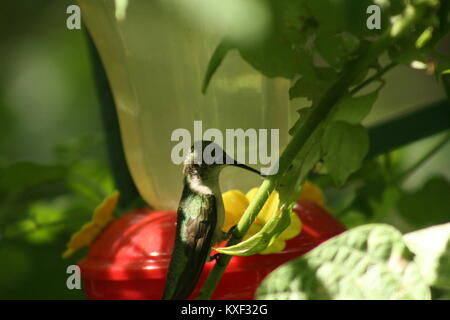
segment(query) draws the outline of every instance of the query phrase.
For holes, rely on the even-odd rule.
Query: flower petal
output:
[[[87,247],[92,243],[105,227],[113,218],[113,214],[117,204],[118,199],[120,194],[116,191],[113,195],[104,199],[100,205],[98,205],[93,214],[92,220],[88,223],[82,226],[80,230],[72,235],[70,240],[67,246],[67,250],[63,254],[63,258],[67,258],[82,247]]]
[[[245,195],[249,202],[251,202],[253,198],[256,194],[259,188],[255,188],[257,187],[253,188],[246,193],[246,195]]]
[[[258,254],[260,254],[264,255],[269,254],[276,253],[281,251],[285,249],[286,244],[285,240],[282,239],[278,237],[272,244]]]
[[[259,213],[254,223],[264,225],[274,213],[278,210],[279,200],[279,195],[277,191],[273,191],[272,193],[263,207]],[[251,190],[247,192],[246,197],[250,203],[250,201],[251,201],[258,191],[258,188],[252,188]]]
[[[278,209],[279,201],[279,196],[278,192],[274,191],[270,196],[265,204],[259,213],[255,221],[258,224],[262,224],[263,226]]]
[[[243,240],[245,240],[249,238],[258,232],[262,229],[262,226],[260,225],[252,224],[249,229],[245,236],[244,236]]]
[[[224,204],[225,212],[224,223],[222,229],[224,232],[228,232],[230,228],[236,225],[239,221],[244,212],[248,206],[249,202],[246,197],[241,191],[237,190],[231,190],[222,194],[223,204]]]
[[[301,221],[297,214],[295,213],[291,213],[291,222],[290,224],[279,236],[280,239],[288,240],[293,238],[300,234],[301,228]]]
[[[316,185],[308,181],[306,181],[303,186],[301,191],[300,198],[313,202],[317,204],[322,207],[326,206],[325,205],[325,201],[324,196],[320,188]]]

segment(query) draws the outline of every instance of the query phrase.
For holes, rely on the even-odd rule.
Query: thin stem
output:
[[[433,147],[418,160],[409,168],[402,173],[398,178],[399,183],[402,183],[407,179],[420,167],[432,157],[443,147],[450,141],[450,133],[447,133],[442,139],[438,141],[434,147]]]
[[[249,206],[244,213],[227,246],[238,244],[246,233],[267,200],[272,191],[277,187],[281,179],[288,170],[293,159],[295,159],[309,138],[320,124],[326,118],[333,108],[347,93],[350,86],[361,73],[367,70],[390,45],[399,37],[423,14],[422,10],[419,10],[409,5],[405,12],[403,19],[385,32],[380,38],[369,46],[366,52],[356,60],[348,64],[335,84],[325,92],[323,96],[300,129],[296,132],[279,159],[279,169],[278,173],[265,179]],[[220,254],[216,263],[207,278],[197,299],[210,299],[232,256],[228,255]]]
[[[354,95],[368,85],[374,81],[379,79],[387,72],[397,65],[395,62],[392,62],[387,65],[381,69],[376,72],[375,74],[368,78],[360,84],[355,87],[350,91],[350,95]]]

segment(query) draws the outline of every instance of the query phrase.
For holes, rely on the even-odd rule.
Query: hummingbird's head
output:
[[[192,175],[194,174],[204,178],[210,177],[212,175],[218,175],[221,169],[228,165],[239,167],[256,173],[260,175],[262,174],[257,170],[238,162],[232,158],[217,144],[211,141],[203,140],[194,142],[190,151],[184,162],[184,171],[185,175]]]

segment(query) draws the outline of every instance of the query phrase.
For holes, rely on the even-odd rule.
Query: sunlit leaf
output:
[[[359,227],[348,231],[325,242],[303,256],[280,267],[267,276],[259,287],[257,294],[257,299],[275,299],[279,300],[290,299],[296,300],[313,299],[430,299],[430,290],[417,265],[403,242],[402,235],[393,227],[380,224],[373,224]]]
[[[450,223],[435,226],[409,233],[404,236],[404,239],[409,249],[416,254],[415,260],[417,263],[423,276],[428,282],[431,285],[446,289],[450,289]]]

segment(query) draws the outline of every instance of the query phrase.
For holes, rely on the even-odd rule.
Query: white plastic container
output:
[[[288,137],[289,116],[288,81],[283,79],[269,79],[262,76],[243,60],[236,50],[230,53],[213,78],[206,95],[201,94],[201,86],[208,62],[213,51],[222,38],[220,27],[210,25],[215,19],[214,14],[218,14],[217,21],[223,18],[223,12],[210,10],[207,21],[203,21],[204,12],[193,7],[189,10],[180,10],[180,6],[186,5],[186,0],[139,0],[125,1],[103,0],[79,0],[83,18],[94,40],[106,69],[118,110],[120,125],[128,164],[135,182],[142,196],[156,209],[174,209],[178,206],[182,185],[182,167],[171,162],[171,151],[176,142],[171,141],[171,133],[178,128],[185,128],[193,132],[193,120],[203,120],[203,129],[216,128],[225,133],[225,129],[248,128],[280,129],[280,150],[286,145]],[[221,175],[222,191],[235,188],[245,191],[250,188],[259,185],[260,178],[251,173],[235,168],[226,168]],[[116,2],[126,6],[116,8]],[[233,15],[227,17],[232,21]]]

